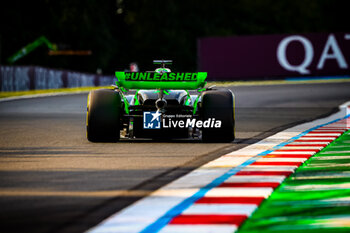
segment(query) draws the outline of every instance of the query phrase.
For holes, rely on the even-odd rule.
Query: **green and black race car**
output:
[[[88,96],[87,117],[87,137],[90,142],[117,142],[122,134],[126,138],[144,138],[161,139],[184,138],[200,138],[205,142],[232,142],[235,137],[235,96],[229,89],[217,89],[213,87],[205,87],[207,74],[203,72],[193,73],[175,73],[164,66],[173,62],[169,60],[155,60],[154,64],[162,66],[151,72],[116,72],[117,81],[113,89],[102,89],[91,91]],[[190,95],[189,90],[195,93]],[[134,90],[129,94],[130,90]]]

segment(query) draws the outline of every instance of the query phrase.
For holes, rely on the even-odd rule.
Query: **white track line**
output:
[[[225,181],[226,182],[239,182],[243,183],[250,182],[276,182],[281,183],[285,178],[285,176],[245,176],[241,175],[243,176],[232,176]]]
[[[226,188],[213,188],[208,191],[204,196],[205,197],[240,197],[244,196],[247,197],[267,197],[272,193],[273,189],[271,188],[228,188],[224,187]]]
[[[206,225],[205,224],[201,225],[176,225],[172,224],[174,225],[168,225],[159,232],[162,233],[180,233],[178,232],[185,233],[220,233],[231,233],[237,230],[237,226],[233,225],[213,225],[215,224],[209,225],[210,224]]]
[[[242,171],[293,171],[299,166],[275,166],[257,165],[250,165],[242,169]]]
[[[257,205],[251,204],[194,204],[191,206],[182,213],[183,215],[194,214],[204,214],[211,215],[209,214],[218,215],[222,214],[239,215],[250,215],[257,207]]]
[[[310,142],[305,141],[301,142],[295,142],[288,144],[291,145],[310,145],[315,144],[313,145],[317,144],[318,146],[318,144],[322,145],[320,144],[326,145],[330,143],[328,142]]]
[[[307,154],[311,155],[316,153],[315,152],[309,151],[276,151],[269,153],[269,155],[273,155],[286,154],[294,155],[303,154]]]

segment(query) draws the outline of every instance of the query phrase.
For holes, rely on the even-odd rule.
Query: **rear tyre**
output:
[[[230,142],[234,140],[235,136],[235,115],[234,110],[235,101],[233,93],[229,90],[210,90],[206,91],[202,94],[201,113],[203,122],[204,121],[210,118],[221,121],[221,127],[217,128],[202,128],[202,140],[205,142]]]
[[[92,142],[117,142],[120,138],[120,126],[121,104],[121,98],[118,92],[113,90],[105,89],[101,89],[99,90],[95,90],[90,92],[88,97],[87,116],[87,139]]]

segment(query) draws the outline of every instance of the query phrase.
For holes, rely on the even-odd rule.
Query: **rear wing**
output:
[[[207,76],[207,72],[189,73],[176,73],[172,72],[168,73],[146,72],[120,72],[116,71],[115,74],[117,78],[117,82],[116,83],[118,87],[122,87],[128,89],[173,89],[182,90],[184,89],[189,90],[193,90],[203,88],[206,84],[205,80]]]
[[[153,64],[162,65],[163,69],[165,66],[166,65],[171,65],[173,61],[171,60],[153,60]]]

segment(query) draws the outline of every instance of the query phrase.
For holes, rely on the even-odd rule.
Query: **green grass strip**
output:
[[[245,223],[238,230],[239,233],[283,232],[301,232],[305,233],[322,232],[350,232],[350,152],[350,130],[341,136],[307,161],[300,167],[277,188],[268,199],[264,201],[261,205]]]

